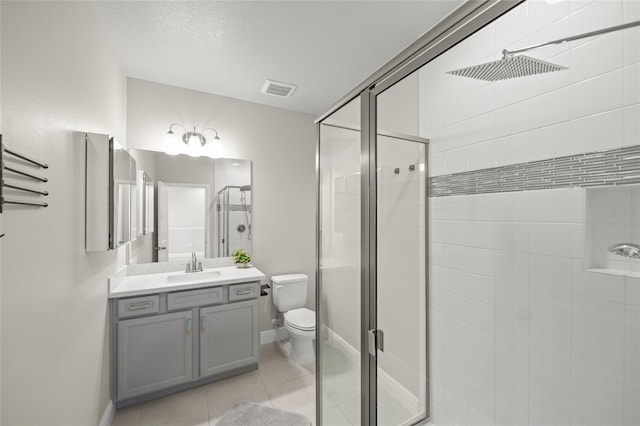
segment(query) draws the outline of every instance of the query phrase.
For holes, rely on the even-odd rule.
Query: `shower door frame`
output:
[[[369,330],[375,330],[377,325],[376,275],[377,271],[376,251],[377,247],[377,183],[376,164],[377,142],[377,96],[499,17],[527,0],[468,0],[461,6],[333,105],[330,109],[316,120],[316,196],[317,200],[316,221],[316,324],[321,324],[319,300],[321,299],[320,260],[320,161],[321,125],[325,119],[357,97],[361,100],[361,238],[361,425],[377,425],[377,370],[376,357],[368,353]],[[316,344],[316,423],[322,426],[322,368],[320,344]],[[430,418],[429,400],[430,396],[428,352],[427,347],[427,388],[426,417],[418,420],[413,425]],[[427,261],[426,268],[427,302],[429,277],[428,258],[428,238],[425,238]],[[316,326],[316,343],[321,341],[321,327]],[[425,163],[426,190],[428,195],[428,167]],[[424,210],[427,217],[425,231],[428,237],[428,212]],[[429,319],[429,311],[427,303],[427,326]],[[427,328],[427,346],[429,341]]]
[[[426,348],[425,365],[426,382],[425,405],[425,415],[413,420],[412,424],[417,424],[430,418],[429,364],[429,272],[428,181],[429,140],[416,136],[397,134],[379,129],[377,125],[377,96],[384,91],[368,90],[361,95],[361,117],[368,116],[368,124],[361,132],[362,189],[361,228],[362,243],[361,264],[362,325],[361,332],[361,369],[362,389],[368,388],[368,392],[362,392],[361,420],[363,425],[377,425],[378,375],[377,356],[378,352],[377,341],[374,355],[369,352],[369,331],[378,329],[378,305],[377,292],[378,288],[377,269],[378,228],[377,224],[378,210],[378,137],[382,136],[422,144],[425,148],[424,162],[425,232],[424,238],[425,250],[425,281],[425,295],[424,306],[426,311],[424,327]]]

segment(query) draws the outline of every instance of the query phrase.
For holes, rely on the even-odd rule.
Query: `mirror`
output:
[[[112,167],[112,181],[113,187],[112,196],[113,232],[113,249],[121,245],[134,239],[137,234],[136,221],[136,184],[135,180],[136,172],[136,162],[125,149],[123,149],[112,137],[111,141],[113,166]]]
[[[138,231],[137,217],[136,160],[113,138],[105,134],[74,132],[74,138],[79,146],[83,146],[85,150],[85,246],[86,252],[105,251],[117,248],[130,241],[136,240]]]
[[[252,227],[251,160],[213,159],[206,157],[173,156],[160,152],[134,149],[130,151],[144,174],[139,176],[138,183],[146,189],[137,196],[143,211],[138,214],[142,235],[154,234],[153,241],[148,242],[149,250],[153,250],[153,261],[190,261],[192,251],[200,258],[225,257],[238,247],[251,251]]]
[[[155,220],[155,188],[154,181],[149,175],[145,173],[144,178],[144,185],[145,189],[144,194],[144,203],[145,207],[144,214],[144,228],[145,230],[144,235],[153,234],[154,232]]]
[[[154,183],[152,178],[143,170],[137,170],[137,205],[138,209],[137,218],[137,235],[142,236],[152,234],[154,231],[154,211],[155,211],[153,202],[154,198]]]
[[[216,159],[214,170],[215,195],[214,200],[216,213],[215,224],[216,245],[213,250],[214,257],[228,257],[236,249],[241,248],[251,252],[252,232],[252,196],[251,173],[251,162],[246,160],[222,159]]]

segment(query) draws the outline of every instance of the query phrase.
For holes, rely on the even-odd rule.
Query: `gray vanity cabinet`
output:
[[[247,301],[209,307],[200,309],[200,376],[204,377],[214,375],[222,372],[257,363],[259,358],[258,304],[256,300]]]
[[[185,311],[118,321],[118,375],[117,382],[119,399],[125,399],[188,382],[192,379],[192,358],[193,336],[192,311]]]
[[[260,350],[259,303],[260,285],[259,280],[184,290],[151,293],[110,299],[112,356],[111,392],[118,408],[149,400],[253,370],[258,368]]]

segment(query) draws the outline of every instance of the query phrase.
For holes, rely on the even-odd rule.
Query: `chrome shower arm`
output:
[[[624,24],[593,31],[572,36],[547,42],[537,44],[511,51],[506,49],[502,50],[503,60],[515,54],[522,53],[531,50],[547,46],[560,44],[581,39],[630,28],[640,26],[640,20]]]

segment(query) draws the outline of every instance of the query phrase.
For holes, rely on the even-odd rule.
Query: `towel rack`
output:
[[[34,189],[24,187],[6,183],[5,181],[4,186],[5,187],[20,190],[37,194],[45,196],[49,195],[47,191],[41,191]]]
[[[48,182],[48,179],[14,167],[6,165],[4,155],[8,154],[43,169],[48,169],[49,166],[45,163],[34,160],[7,148],[3,145],[2,136],[0,133],[0,213],[3,212],[3,205],[7,204],[40,207],[47,207],[48,203],[44,202],[15,199],[6,199],[4,196],[4,188],[11,188],[11,189],[41,196],[48,196],[49,192],[47,191],[7,182],[5,180],[5,171],[6,171],[44,183]],[[0,238],[5,235],[3,233]]]
[[[26,205],[29,206],[47,207],[48,205],[47,203],[43,202],[30,202],[17,200],[13,200],[3,199],[2,204]]]
[[[4,166],[3,169],[6,170],[10,171],[17,174],[37,180],[41,182],[48,182],[48,180],[46,177],[42,177],[36,176],[31,174],[8,166]]]
[[[33,164],[45,169],[49,167],[46,163],[41,163],[34,160],[28,158],[28,157],[24,156],[6,148],[4,148],[4,152],[5,152],[11,155],[19,158]]]

